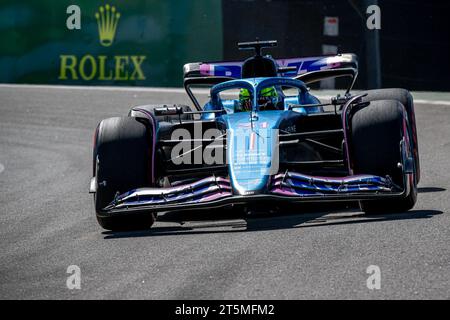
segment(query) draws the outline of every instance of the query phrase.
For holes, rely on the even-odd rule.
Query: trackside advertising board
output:
[[[11,83],[101,85],[179,86],[182,84],[182,67],[186,62],[199,61],[218,60],[222,59],[222,17],[220,0],[204,0],[184,1],[170,0],[160,1],[152,0],[118,1],[78,0],[74,1],[26,0],[21,1],[9,0],[1,0],[0,5],[0,33],[2,37],[0,44],[0,83]]]

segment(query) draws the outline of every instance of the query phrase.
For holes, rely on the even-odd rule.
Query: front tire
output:
[[[403,174],[401,168],[398,167],[398,163],[401,163],[400,142],[403,137],[403,106],[400,102],[393,100],[380,100],[376,101],[371,101],[369,105],[356,111],[351,119],[351,151],[354,169],[354,174],[370,174],[384,177],[389,174],[395,184],[403,186]],[[417,200],[417,183],[416,174],[414,174],[414,178],[412,183],[410,183],[411,190],[406,198],[396,199],[390,199],[370,200],[360,201],[360,207],[366,213],[376,213],[403,212],[412,208]]]
[[[416,170],[416,174],[417,184],[420,180],[420,163],[419,158],[418,143],[416,123],[415,115],[413,98],[411,94],[408,90],[399,88],[386,88],[384,89],[378,89],[370,90],[366,92],[367,96],[363,97],[361,101],[366,102],[380,100],[396,100],[404,106],[406,110],[409,123],[409,129],[414,156]]]
[[[148,124],[131,117],[115,117],[101,121],[98,128],[94,149],[94,173],[97,179],[97,188],[94,198],[97,219],[100,225],[105,229],[117,231],[121,230],[144,229],[149,228],[155,222],[155,217],[152,213],[144,214],[132,214],[121,216],[106,216],[103,209],[113,201],[116,194],[120,194],[134,189],[150,185],[149,172],[150,164],[151,132],[148,128]]]

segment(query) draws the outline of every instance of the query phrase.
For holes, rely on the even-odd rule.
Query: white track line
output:
[[[183,93],[185,92],[184,88],[152,87],[136,87],[116,86],[118,87],[110,86],[80,86],[76,85],[72,86],[66,85],[44,85],[12,84],[0,84],[0,88],[15,88],[38,89],[48,89],[71,90],[94,91],[109,91],[142,92],[151,92],[174,93]],[[210,90],[204,89],[194,89],[197,90],[201,90],[207,92]]]
[[[4,171],[5,167],[0,163],[0,173],[2,173]]]
[[[450,101],[436,100],[417,99],[416,99],[414,99],[414,103],[422,104],[439,105],[443,105],[450,106]]]
[[[0,88],[16,88],[39,89],[49,89],[70,90],[93,91],[105,91],[128,92],[150,92],[173,93],[185,93],[184,88],[154,87],[126,87],[122,86],[118,87],[110,86],[82,86],[76,85],[72,86],[66,85],[40,85],[18,84],[0,84]],[[414,102],[420,104],[441,105],[450,106],[450,101],[444,100],[415,99],[414,99]],[[201,94],[208,94],[210,89],[201,89],[197,88],[192,90],[194,93]],[[315,94],[320,99],[330,99],[332,96],[326,95]]]

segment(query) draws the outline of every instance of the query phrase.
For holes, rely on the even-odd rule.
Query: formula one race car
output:
[[[362,210],[367,213],[401,212],[411,209],[416,201],[420,170],[413,100],[409,92],[403,89],[372,90],[356,95],[350,93],[357,76],[357,57],[351,54],[321,57],[285,59],[276,60],[267,55],[262,55],[262,49],[275,46],[277,41],[258,41],[238,44],[239,48],[255,50],[255,55],[242,62],[189,63],[184,66],[184,85],[195,109],[185,105],[144,105],[132,107],[127,116],[105,119],[99,123],[95,133],[93,155],[93,176],[89,189],[94,195],[97,220],[104,229],[114,230],[147,228],[152,225],[158,212],[205,209],[234,206],[248,210],[275,207],[279,204],[330,201],[358,201]],[[343,96],[338,95],[325,103],[311,94],[307,85],[331,77],[349,77],[350,85]],[[201,104],[193,93],[200,92],[197,86],[210,86],[209,100]]]

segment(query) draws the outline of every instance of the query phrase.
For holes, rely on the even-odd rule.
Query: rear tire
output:
[[[116,193],[120,194],[141,187],[150,186],[149,177],[151,138],[151,132],[145,124],[132,117],[116,117],[103,120],[99,125],[94,148],[94,172],[97,178],[97,189],[94,197],[95,207],[99,224],[104,228],[110,230],[123,230],[142,229],[149,228],[154,222],[155,218],[152,213],[135,215],[137,214],[132,214],[121,216],[106,216],[102,210],[113,201]]]
[[[403,106],[400,102],[393,100],[370,101],[370,105],[356,111],[351,119],[351,151],[354,169],[354,174],[369,174],[383,176],[389,175],[397,185],[403,186],[403,177],[402,170],[396,165],[401,161],[400,146],[400,142],[403,136]],[[414,180],[411,186],[411,192],[406,198],[398,199],[390,199],[370,200],[360,201],[360,207],[366,213],[376,213],[399,212],[407,211],[413,207],[417,199],[417,181],[414,173]]]

